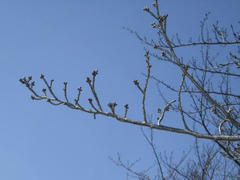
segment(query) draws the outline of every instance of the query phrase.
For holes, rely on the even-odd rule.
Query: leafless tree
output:
[[[46,86],[41,92],[35,89],[35,84],[31,76],[22,78],[19,80],[31,91],[33,100],[45,100],[54,106],[63,105],[72,109],[82,111],[93,115],[95,119],[99,115],[110,117],[119,121],[153,129],[160,131],[166,131],[188,135],[200,139],[207,139],[212,141],[216,146],[205,149],[205,155],[201,162],[206,162],[204,167],[208,167],[208,161],[214,161],[210,158],[216,159],[215,151],[211,150],[217,148],[217,156],[222,154],[222,158],[228,159],[234,162],[235,166],[240,167],[240,137],[239,133],[240,123],[240,104],[239,83],[240,75],[239,71],[240,67],[240,30],[233,25],[228,28],[221,27],[218,23],[213,24],[210,28],[206,26],[209,14],[208,12],[201,23],[200,34],[197,40],[192,40],[183,43],[177,35],[170,38],[167,29],[168,15],[160,13],[158,0],[154,0],[152,7],[144,7],[143,10],[155,20],[151,25],[158,38],[154,39],[146,38],[131,30],[130,32],[135,34],[139,40],[143,42],[148,50],[145,51],[146,73],[143,77],[145,82],[142,84],[137,80],[132,81],[140,93],[142,100],[142,105],[141,103],[143,119],[132,119],[128,117],[129,106],[127,103],[123,108],[123,115],[116,113],[117,102],[108,102],[108,107],[104,106],[99,98],[95,84],[96,78],[99,72],[94,70],[91,77],[87,77],[86,80],[93,97],[88,99],[90,107],[84,107],[80,101],[81,97],[82,87],[78,88],[78,92],[73,103],[68,98],[68,85],[65,81],[63,90],[64,98],[62,99],[57,96],[53,87],[54,80],[49,80],[42,74],[40,78]],[[176,67],[181,76],[178,86],[173,85],[162,80],[155,74],[150,73],[152,66],[149,58],[159,60],[159,63],[167,63]],[[149,83],[149,79],[153,79],[158,85],[159,93],[165,103],[166,106],[156,109],[156,121],[149,121],[147,117],[146,104],[146,95],[148,91]],[[203,166],[197,163],[195,162],[196,172],[183,172],[196,179],[206,179],[201,176],[208,176],[210,180],[213,173],[203,169],[200,173],[197,168]],[[193,58],[183,57],[178,54],[186,48],[199,48],[199,55]],[[168,120],[167,113],[178,113],[178,120],[181,120],[183,126],[177,126],[168,125]],[[163,88],[174,93],[174,96],[168,97],[162,93]],[[171,179],[177,179],[176,172],[180,177],[182,172],[175,170]],[[227,54],[217,53],[223,49],[227,51]],[[174,170],[175,166],[168,166]],[[218,167],[211,167],[211,171]],[[165,165],[170,165],[165,160]],[[148,179],[148,177],[142,177],[142,179]],[[210,157],[206,156],[211,153]]]
[[[180,160],[176,161],[173,153],[169,154],[164,154],[158,152],[158,148],[155,143],[155,137],[152,129],[150,129],[149,135],[141,129],[144,137],[152,151],[153,157],[153,164],[146,168],[142,170],[138,170],[137,165],[142,162],[139,159],[132,162],[124,161],[120,154],[117,154],[117,158],[110,158],[114,163],[116,165],[126,170],[128,179],[135,178],[141,180],[178,180],[182,179],[191,180],[226,180],[239,179],[238,167],[229,159],[224,158],[221,154],[221,148],[217,147],[216,144],[206,144],[202,145],[197,138],[193,147],[183,154]]]

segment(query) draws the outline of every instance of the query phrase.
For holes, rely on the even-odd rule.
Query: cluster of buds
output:
[[[168,14],[164,15],[159,17],[159,21],[164,22],[168,21],[167,20]]]
[[[86,78],[86,81],[90,86],[94,86],[94,83],[95,83],[95,79],[98,73],[98,71],[97,70],[95,70],[92,72],[92,77],[93,77],[92,80],[89,77]],[[93,81],[93,82],[92,82]],[[92,83],[92,84],[91,84]]]
[[[82,91],[82,87],[80,87],[76,90],[78,90],[78,93],[76,99],[74,99],[75,103],[75,105],[79,105],[80,96]]]
[[[98,70],[94,70],[92,73],[93,77],[96,77],[98,73]]]
[[[139,81],[137,80],[133,80],[133,83],[137,86],[139,86]]]
[[[143,11],[149,12],[150,11],[149,6],[148,8],[147,6],[143,8]]]
[[[33,88],[34,85],[35,87],[35,81],[32,81],[31,83],[32,77],[33,76],[29,76],[28,78],[25,77],[18,80],[21,82],[21,83],[26,85],[26,87]]]
[[[43,87],[42,92],[43,92],[45,96],[47,96],[46,91],[48,91],[44,88]]]
[[[124,117],[125,119],[127,117],[127,113],[129,108],[129,105],[127,104],[124,105],[125,110]]]
[[[86,79],[86,82],[89,84],[91,84],[91,80],[88,76]]]
[[[45,77],[42,73],[40,76],[40,79],[44,79]]]
[[[115,113],[115,108],[117,105],[117,103],[115,102],[111,102],[113,103],[109,103],[108,105],[111,110],[114,115]]]

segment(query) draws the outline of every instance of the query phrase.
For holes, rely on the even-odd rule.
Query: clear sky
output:
[[[105,105],[110,101],[117,101],[120,107],[126,103],[130,104],[130,117],[137,119],[141,118],[141,104],[140,94],[133,85],[132,80],[144,78],[140,73],[145,72],[144,53],[144,46],[132,35],[121,27],[128,27],[137,31],[143,35],[151,36],[153,31],[150,26],[152,19],[142,11],[143,6],[152,4],[150,0],[123,0],[119,1],[107,0],[43,0],[39,1],[27,0],[0,0],[0,78],[1,82],[0,105],[0,179],[7,180],[80,180],[104,180],[111,179],[120,180],[125,179],[125,172],[116,166],[109,160],[109,156],[115,157],[118,151],[124,159],[133,161],[141,157],[140,168],[149,167],[152,162],[152,154],[141,134],[139,127],[120,123],[115,120],[99,116],[95,121],[91,115],[61,107],[54,107],[44,102],[34,102],[28,97],[32,94],[17,80],[24,76],[32,75],[37,82],[37,87],[42,87],[39,78],[42,72],[49,79],[55,78],[55,85],[57,94],[62,95],[62,82],[68,80],[72,98],[78,87],[82,85],[85,105],[89,96],[88,90],[85,79],[95,69],[99,70],[96,86],[102,101]],[[239,21],[240,0],[204,0],[200,1],[188,0],[161,0],[160,4],[162,12],[169,14],[169,32],[174,33],[179,33],[183,39],[198,35],[200,22],[206,12],[212,12],[210,18],[212,22],[219,20],[224,26]],[[175,150],[176,155],[180,155],[183,150],[189,150],[187,145],[194,139],[169,133],[158,132],[156,142],[159,146],[159,150],[170,152]],[[163,103],[157,93],[154,82],[150,81],[151,90],[149,94],[148,109],[149,115],[153,114]],[[175,76],[171,69],[162,68],[157,62],[153,60],[154,67],[152,72],[172,83]],[[175,117],[170,115],[168,119],[175,121]]]

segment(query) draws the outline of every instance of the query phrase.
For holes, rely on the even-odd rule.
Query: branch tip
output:
[[[139,84],[138,80],[134,80],[133,83],[137,86],[139,86]]]
[[[96,77],[98,73],[98,70],[94,70],[92,73],[93,77]]]
[[[150,11],[149,7],[145,6],[143,9],[143,11],[149,12]]]
[[[45,76],[42,74],[40,75],[40,79],[44,79]]]
[[[87,76],[86,81],[89,85],[91,83],[91,79],[88,77]]]

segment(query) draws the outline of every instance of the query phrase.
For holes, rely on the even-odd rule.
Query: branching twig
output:
[[[88,76],[86,82],[87,82],[95,99],[97,103],[98,107],[100,110],[100,111],[104,111],[103,110],[100,103],[98,96],[95,89],[95,79],[98,73],[97,69],[96,71],[95,69],[92,73],[92,81]]]
[[[181,83],[178,91],[178,105],[179,109],[182,119],[185,129],[189,130],[189,128],[186,122],[186,121],[183,110],[182,106],[182,102],[181,98],[182,90],[185,79],[185,71],[187,71],[187,68],[185,68],[184,73],[183,71]]]
[[[133,81],[134,83],[140,91],[141,92],[143,97],[142,100],[142,104],[143,118],[145,123],[147,123],[146,107],[145,106],[146,94],[148,86],[149,78],[150,78],[151,68],[149,55],[149,51],[146,51],[145,55],[147,67],[147,74],[144,87],[143,89],[141,88],[138,81],[136,80]]]
[[[169,102],[163,109],[164,110],[158,109],[158,113],[160,113],[160,117],[157,118],[158,124],[159,125],[161,125],[161,123],[164,117],[166,112],[169,111],[170,106],[175,102],[177,101],[175,100],[173,100]]]
[[[26,85],[27,88],[40,100],[55,101],[60,103],[58,104],[63,104],[71,109],[80,110],[87,113],[97,115],[103,115],[109,117],[111,117],[119,121],[123,122],[151,128],[159,130],[167,131],[177,133],[190,135],[199,138],[216,140],[221,141],[221,140],[228,141],[240,141],[240,135],[233,136],[223,135],[208,135],[193,131],[178,128],[166,126],[155,124],[142,122],[123,117],[120,116],[116,114],[114,108],[117,105],[113,103],[111,107],[112,112],[96,111],[98,112],[82,107],[80,107],[69,102],[69,103],[66,102],[58,99],[46,97],[47,96],[41,96],[36,93],[36,92],[31,85],[30,87],[31,82],[30,81],[26,81],[26,78],[23,78],[19,81]],[[176,100],[173,100],[166,105],[164,109],[165,112],[169,110],[170,106]]]

